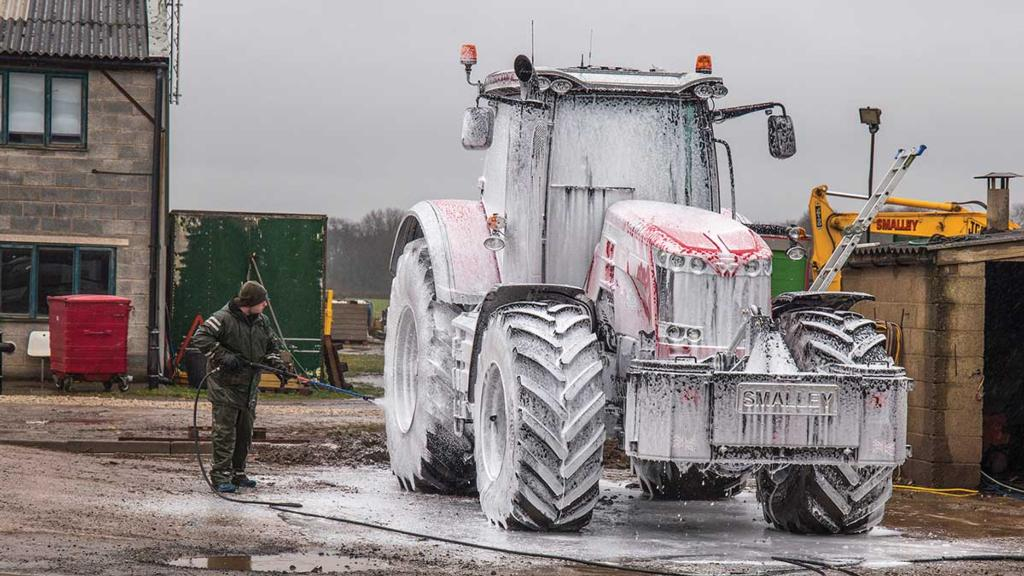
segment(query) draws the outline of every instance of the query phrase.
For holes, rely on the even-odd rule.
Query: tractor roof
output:
[[[646,71],[616,67],[587,67],[556,68],[538,67],[535,71],[541,91],[553,87],[559,94],[571,91],[582,92],[643,93],[654,94],[682,94],[691,91],[699,85],[719,85],[723,91],[722,78],[708,74],[651,70]],[[519,90],[520,83],[512,70],[492,73],[485,78],[483,87],[485,93],[499,93]]]

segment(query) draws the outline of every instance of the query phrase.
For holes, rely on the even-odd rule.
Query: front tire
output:
[[[581,305],[547,302],[523,302],[506,306],[492,314],[481,343],[475,387],[475,458],[481,506],[488,520],[504,528],[540,531],[577,531],[589,523],[599,494],[605,430],[602,416],[605,402],[601,379],[603,362],[590,316]]]
[[[475,485],[471,438],[454,432],[455,392],[452,385],[451,323],[457,312],[453,307],[436,300],[432,268],[425,240],[419,238],[407,244],[399,260],[392,286],[390,309],[392,323],[385,338],[385,407],[387,442],[392,470],[403,488],[412,491],[457,494],[471,493]]]
[[[766,521],[779,529],[802,534],[850,534],[868,531],[880,522],[884,514],[885,506],[892,493],[894,466],[858,466],[844,464],[840,465],[792,465],[762,468],[757,474],[757,493]],[[792,353],[798,368],[803,371],[826,371],[831,364],[854,364],[893,363],[886,353],[885,338],[877,333],[873,322],[854,312],[829,309],[804,309],[784,314],[779,320],[784,339]]]
[[[713,468],[702,470],[693,464],[681,468],[676,463],[635,458],[631,458],[631,464],[645,494],[656,500],[720,500],[730,498],[742,490],[749,476],[749,470],[733,473]]]

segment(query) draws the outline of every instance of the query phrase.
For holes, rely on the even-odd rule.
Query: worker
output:
[[[247,457],[251,443],[260,378],[260,369],[253,367],[253,363],[263,364],[285,372],[291,372],[291,366],[281,358],[281,343],[271,330],[263,311],[269,303],[267,290],[258,282],[248,281],[241,286],[238,295],[209,317],[197,330],[193,339],[194,344],[208,359],[208,397],[212,405],[213,423],[212,441],[213,453],[211,479],[217,491],[223,493],[234,493],[239,487],[254,488],[257,483],[245,475]]]

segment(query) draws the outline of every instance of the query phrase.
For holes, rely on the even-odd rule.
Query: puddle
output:
[[[236,571],[310,573],[321,573],[344,572],[359,570],[388,570],[391,566],[389,562],[372,558],[355,558],[344,555],[333,555],[329,553],[285,553],[274,555],[231,555],[185,558],[174,560],[167,564],[171,566]]]

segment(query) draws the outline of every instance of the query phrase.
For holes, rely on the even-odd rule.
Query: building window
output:
[[[3,113],[0,122],[0,141],[5,144],[39,146],[84,148],[86,141],[87,93],[87,75],[74,73],[50,73],[6,71],[2,73],[2,87],[0,91]]]
[[[116,252],[113,248],[78,246],[0,244],[0,316],[37,318],[49,315],[47,297],[72,294],[115,294],[115,280]]]

